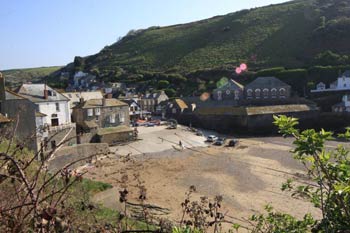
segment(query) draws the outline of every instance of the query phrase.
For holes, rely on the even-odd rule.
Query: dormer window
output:
[[[56,92],[52,90],[48,90],[48,96],[57,96]]]

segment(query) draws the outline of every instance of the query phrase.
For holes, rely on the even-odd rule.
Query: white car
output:
[[[217,136],[213,135],[209,135],[207,138],[207,142],[213,142],[217,140],[219,138]]]

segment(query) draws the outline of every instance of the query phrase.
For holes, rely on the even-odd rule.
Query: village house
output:
[[[152,113],[156,113],[157,107],[158,105],[164,101],[166,101],[169,99],[167,95],[166,95],[164,91],[158,91],[160,92],[148,93],[140,98],[139,100],[138,98],[138,103],[140,106],[142,110],[147,111]],[[161,114],[160,111],[159,114]]]
[[[259,77],[247,85],[245,87],[244,94],[246,99],[249,100],[266,100],[281,99],[285,99],[290,98],[291,94],[291,86],[285,83],[274,77]]]
[[[75,124],[71,122],[69,110],[69,100],[61,94],[45,84],[24,84],[15,92],[10,91],[5,89],[5,80],[1,74],[0,81],[1,105],[1,113],[14,121],[17,126],[15,136],[20,140],[28,140],[28,145],[25,145],[34,151],[38,151],[43,147],[45,151],[54,149],[62,143],[66,145],[75,143]],[[29,140],[29,138],[34,138],[34,140]]]
[[[91,90],[95,89],[93,87],[97,84],[96,76],[95,76],[91,74],[82,72],[83,71],[78,71],[73,77],[66,90],[67,92],[74,91]]]
[[[142,115],[141,108],[137,102],[133,99],[126,99],[122,101],[126,103],[127,103],[129,107],[129,113],[130,119],[131,121],[136,120],[142,118]]]
[[[165,109],[166,113],[165,114],[168,118],[170,117],[172,118],[176,118],[190,108],[188,106],[182,99],[178,99],[178,98],[168,102]]]
[[[316,89],[310,91],[313,93],[321,92],[338,91],[350,90],[350,70],[349,70],[345,72],[340,76],[338,77],[336,81],[332,82],[329,87],[330,88],[326,88],[326,85],[322,82],[321,82],[316,85]]]
[[[337,104],[332,106],[332,112],[341,113],[350,113],[350,95],[344,95],[342,99],[342,102],[341,102]]]
[[[231,79],[223,86],[218,88],[213,91],[213,99],[218,101],[225,100],[235,100],[237,101],[242,99],[243,98],[244,86],[232,79]]]
[[[80,103],[76,106],[73,109],[72,117],[74,122],[76,122],[79,135],[78,139],[80,143],[87,142],[105,142],[111,145],[115,144],[121,141],[127,141],[133,139],[133,130],[129,127],[130,123],[129,112],[129,105],[116,99],[108,99],[104,98],[102,99],[91,99],[86,101],[82,99]]]

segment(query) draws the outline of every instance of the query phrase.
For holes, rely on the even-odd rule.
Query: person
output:
[[[179,147],[180,145],[181,149],[184,149],[184,147],[181,140],[179,142]]]

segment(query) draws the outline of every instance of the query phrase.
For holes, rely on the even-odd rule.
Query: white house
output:
[[[318,83],[315,90],[311,90],[311,92],[315,93],[316,92],[324,92],[335,91],[339,91],[350,90],[350,70],[344,72],[341,76],[337,78],[337,80],[332,83],[331,83],[329,88],[326,88],[326,85],[322,82]]]
[[[339,103],[333,106],[332,105],[332,110],[333,112],[344,113],[349,113],[350,111],[350,95],[344,95],[342,99],[342,102]]]
[[[37,124],[41,124],[43,126],[56,126],[67,125],[71,123],[70,110],[69,103],[69,99],[45,84],[24,84],[18,89],[17,94],[27,99],[35,104],[37,109],[36,120]]]

